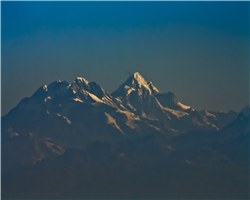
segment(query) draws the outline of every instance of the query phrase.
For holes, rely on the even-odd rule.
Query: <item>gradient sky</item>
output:
[[[249,99],[249,2],[1,2],[1,85],[2,115],[6,114],[9,110],[17,105],[23,97],[29,97],[41,86],[59,79],[72,83],[79,76],[98,83],[106,90],[111,93],[133,73],[137,71],[148,81],[152,81],[160,92],[173,92],[182,103],[189,105],[198,110],[219,110],[223,111],[234,110],[238,111],[248,104]]]

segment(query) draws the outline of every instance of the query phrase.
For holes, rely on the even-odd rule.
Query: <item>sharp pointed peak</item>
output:
[[[155,94],[159,93],[158,89],[150,82],[146,81],[139,72],[136,72],[130,76],[117,90],[112,93],[112,95],[119,96],[120,94],[127,95],[128,92],[127,91],[131,92],[132,91],[128,89],[130,88],[135,89],[135,90],[140,89],[141,91],[141,89],[149,91],[149,94]]]
[[[129,77],[127,81],[131,82],[129,81],[133,80],[132,81],[134,80],[137,84],[142,85],[148,85],[148,83],[144,78],[139,72],[135,72],[132,76]]]
[[[101,86],[94,81],[89,81],[82,77],[77,77],[73,83],[74,84],[78,84],[76,85],[81,84],[82,86],[82,84],[87,86],[88,87],[100,87],[101,89]]]
[[[143,76],[138,72],[135,72],[133,75],[134,78],[141,77]]]
[[[82,77],[76,77],[76,80],[84,81],[88,81],[84,78]]]
[[[89,81],[82,77],[77,77],[74,82],[79,83],[85,83],[87,86],[89,83]]]
[[[134,79],[138,80],[141,79],[145,80],[147,82],[144,78],[139,72],[135,72],[131,77]]]

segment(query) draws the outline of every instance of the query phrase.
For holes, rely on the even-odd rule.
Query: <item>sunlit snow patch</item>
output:
[[[57,116],[62,117],[65,119],[68,124],[71,124],[71,122],[67,117],[63,116],[60,114],[56,114]]]
[[[120,128],[116,123],[116,121],[113,117],[108,114],[109,113],[104,112],[107,118],[107,123],[110,124],[116,128],[123,134],[124,134],[122,130]]]
[[[77,98],[73,98],[74,101],[77,101],[83,103],[83,101],[81,99]]]
[[[103,103],[103,101],[101,100],[96,96],[95,95],[88,92],[88,95],[95,101],[101,103]]]
[[[192,108],[189,106],[187,106],[179,102],[176,104],[178,105],[184,109],[186,110]]]
[[[49,99],[50,101],[51,97],[49,95],[48,97],[44,99],[44,103],[45,102]]]

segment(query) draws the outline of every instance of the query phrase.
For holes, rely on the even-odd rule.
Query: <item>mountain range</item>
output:
[[[248,198],[249,174],[249,106],[244,107],[241,112],[229,111],[228,113],[211,111],[198,111],[180,102],[172,92],[162,93],[150,82],[146,81],[137,71],[131,76],[112,93],[110,94],[95,82],[90,82],[78,76],[72,84],[58,80],[48,85],[42,85],[31,97],[22,99],[19,104],[6,115],[2,117],[2,198],[10,199],[17,198],[33,199],[48,198],[143,198]]]

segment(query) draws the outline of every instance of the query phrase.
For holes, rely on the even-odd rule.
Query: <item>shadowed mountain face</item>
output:
[[[203,111],[198,111],[179,102],[176,96],[172,92],[162,94],[151,82],[147,82],[138,72],[127,79],[117,90],[110,94],[102,88],[98,84],[79,77],[71,84],[59,80],[39,88],[31,97],[22,99],[18,105],[2,118],[2,198],[16,198],[102,198],[248,198],[248,180],[249,118],[249,105],[239,113],[231,111],[227,113]]]

